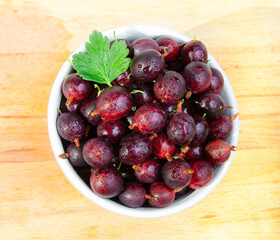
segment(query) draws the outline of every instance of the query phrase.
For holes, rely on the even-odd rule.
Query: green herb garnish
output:
[[[98,83],[107,84],[108,86],[112,86],[110,83],[122,73],[126,71],[130,65],[131,59],[127,57],[129,53],[125,41],[115,41],[110,48],[110,42],[108,37],[102,35],[102,33],[95,30],[89,37],[89,42],[86,42],[85,47],[88,53],[81,52],[74,54],[72,60],[73,64],[73,68],[77,71],[77,74],[86,80],[93,81]]]

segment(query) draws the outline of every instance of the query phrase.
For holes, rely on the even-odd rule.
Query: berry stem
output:
[[[172,159],[171,156],[167,153],[165,156],[166,158],[169,162],[173,160]]]
[[[141,167],[137,165],[133,165],[132,168],[137,171],[139,172],[143,169]]]
[[[98,96],[102,93],[102,91],[98,85],[96,84],[94,84],[94,87],[98,89],[97,97]]]
[[[187,152],[190,148],[189,146],[184,146],[182,147],[181,148],[181,153],[186,154]]]
[[[151,141],[157,137],[157,133],[154,133],[150,136],[149,137]]]
[[[182,111],[182,105],[184,101],[184,99],[183,99],[178,103],[177,108],[177,113],[181,113]]]
[[[226,108],[232,109],[233,107],[230,105],[225,105],[225,109]]]
[[[60,114],[62,114],[62,112],[58,107],[57,110],[59,113]]]
[[[239,113],[236,113],[238,114],[233,115],[230,120],[231,120],[232,123],[239,115]]]
[[[185,170],[184,171],[185,176],[186,175],[194,172],[192,169],[187,169]]]
[[[179,192],[183,189],[174,189],[175,194],[177,192]]]
[[[140,93],[144,94],[144,91],[138,90],[133,90],[131,93],[131,94]]]
[[[158,202],[158,198],[157,197],[153,197],[153,196],[149,194],[145,194],[145,198],[148,199],[153,200],[157,202]]]
[[[136,128],[137,124],[136,123],[132,123],[129,127],[129,129],[133,130],[135,126]]]
[[[121,160],[117,168],[117,170],[120,170],[120,168],[122,164]]]
[[[77,148],[81,147],[80,146],[79,138],[74,138],[74,142]]]
[[[85,137],[88,137],[90,129],[90,125],[88,124],[85,129]]]
[[[235,146],[231,146],[230,149],[232,151],[236,151],[237,149],[237,147]]]
[[[94,117],[98,114],[100,113],[96,110],[98,109],[95,110],[91,112],[91,116]]]
[[[70,154],[68,153],[63,153],[65,154],[61,154],[57,157],[64,159],[66,159],[70,157]]]
[[[131,73],[129,73],[127,77],[127,79],[130,79],[131,75]]]
[[[161,47],[160,50],[163,50],[163,54],[161,54],[161,57],[164,59],[168,54],[168,50],[167,52],[168,47]]]
[[[98,174],[97,170],[93,169],[91,169],[91,173],[95,175],[96,176],[98,176]]]
[[[68,107],[69,107],[73,99],[73,97],[71,94],[67,99],[66,104],[64,104]]]
[[[181,48],[189,42],[187,41],[183,42],[183,43],[178,45],[179,50]]]
[[[191,91],[188,91],[185,96],[187,100],[188,99],[191,97],[192,93]]]

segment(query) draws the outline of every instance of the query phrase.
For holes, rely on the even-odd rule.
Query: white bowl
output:
[[[65,61],[56,78],[51,91],[48,107],[48,131],[52,149],[59,166],[64,174],[73,186],[82,194],[91,201],[106,209],[116,213],[132,217],[143,218],[153,218],[166,216],[180,212],[195,205],[207,196],[221,181],[227,172],[233,160],[235,152],[231,152],[231,155],[228,161],[215,169],[214,177],[210,183],[202,189],[196,190],[189,195],[176,200],[169,206],[165,208],[151,208],[143,207],[135,209],[124,206],[109,199],[105,199],[98,196],[91,190],[75,171],[67,160],[58,159],[58,155],[64,152],[63,146],[59,135],[56,128],[56,122],[58,115],[57,109],[60,105],[61,97],[62,97],[61,88],[62,83],[66,75],[72,72],[73,70],[69,62]],[[142,37],[148,37],[155,38],[164,35],[172,37],[180,43],[190,40],[188,36],[166,28],[158,26],[138,24],[140,25],[131,25],[118,27],[104,32],[103,34],[107,36],[111,42],[114,38],[114,30],[116,34],[116,37],[131,40]],[[218,69],[223,74],[224,80],[224,86],[221,94],[226,104],[230,105],[234,108],[225,111],[230,116],[238,112],[236,100],[232,88],[228,79],[220,66],[209,53],[210,66]],[[237,146],[239,133],[239,119],[237,118],[233,123],[233,127],[231,135],[226,141],[231,145]],[[84,45],[82,45],[71,55],[70,60],[72,59],[72,55],[81,51],[85,51]]]

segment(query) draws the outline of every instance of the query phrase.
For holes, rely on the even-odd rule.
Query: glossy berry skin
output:
[[[189,148],[185,155],[184,155],[186,160],[193,160],[203,158],[204,154],[204,148],[200,145],[198,146],[189,146]]]
[[[85,125],[83,120],[80,116],[75,113],[66,112],[68,113],[63,113],[58,117],[57,122],[57,129],[60,136],[64,139],[72,142],[76,139],[80,139],[84,136],[85,130]]]
[[[125,189],[119,196],[119,201],[120,199],[121,203],[128,207],[135,208],[141,207],[147,199],[145,197],[146,191],[142,185],[138,183],[134,182],[129,182],[131,183],[126,184]]]
[[[130,73],[130,69],[128,69],[128,70],[121,74],[114,80],[113,80],[112,84],[115,86],[128,86],[132,83],[133,79],[129,76]]]
[[[185,80],[181,74],[174,71],[167,71],[165,72],[159,76],[157,78],[154,85],[154,94],[158,101],[164,104],[170,105],[171,104],[175,104],[177,103],[184,97],[186,89],[186,84]]]
[[[221,73],[218,69],[214,68],[211,67],[212,76],[211,80],[210,85],[206,91],[208,92],[217,93],[215,94],[220,94],[222,90],[224,85],[224,81],[223,77]]]
[[[206,140],[208,136],[209,132],[209,126],[205,118],[195,114],[196,115],[192,115],[193,119],[195,120],[196,126],[196,132],[194,137],[190,144],[190,145],[195,146],[203,144]]]
[[[156,157],[160,159],[162,159],[169,158],[175,151],[175,149],[176,145],[168,139],[164,133],[160,133],[156,135],[158,136],[152,140],[153,147],[153,151],[152,154]]]
[[[181,51],[181,59],[183,64],[186,65],[191,62],[196,61],[207,63],[208,57],[208,53],[206,48],[204,44],[200,41],[196,40],[191,40],[193,41],[190,41],[186,44],[184,46]]]
[[[85,161],[83,157],[82,151],[84,143],[83,145],[82,143],[78,149],[75,144],[76,143],[71,143],[67,148],[66,150],[66,154],[70,155],[66,157],[68,158],[68,159],[71,164],[72,165],[76,167],[85,167],[89,165],[85,162]]]
[[[165,183],[161,182],[156,182],[158,183],[153,183],[150,187],[149,191],[149,195],[153,197],[152,199],[148,199],[148,203],[152,206],[157,208],[161,208],[169,206],[174,200],[175,198],[175,191],[167,186]]]
[[[102,92],[97,99],[97,103],[96,104],[97,110],[101,117],[105,119],[106,120],[117,120],[123,117],[127,114],[128,114],[132,106],[133,102],[132,103],[132,98],[129,91],[126,88],[118,86],[114,86],[106,89],[102,91]]]
[[[120,194],[122,190],[123,184],[123,179],[121,174],[117,169],[113,168],[107,168],[102,170],[93,172],[91,175],[90,180],[90,185],[92,190],[99,196],[105,198],[111,198],[116,196]]]
[[[189,114],[183,113],[175,113],[171,118],[167,127],[167,135],[170,140],[176,144],[181,145],[188,145],[192,140],[195,135],[196,125],[194,120]]]
[[[88,99],[82,103],[80,110],[80,112],[88,122],[94,126],[95,126],[99,123],[101,119],[100,114],[97,114],[93,116],[90,114],[96,110],[96,102],[98,101],[94,98],[90,98]]]
[[[118,39],[117,41],[123,41],[121,40],[125,41],[125,42],[127,46],[128,51],[129,49],[129,53],[127,57],[130,58],[132,58],[134,54],[134,50],[132,46],[132,44],[129,40],[123,39]],[[115,41],[116,40],[114,40],[110,42],[110,48],[112,45]]]
[[[83,148],[83,156],[85,161],[91,166],[97,169],[101,169],[109,166],[111,161],[114,157],[113,149],[110,143],[106,140],[100,137],[96,137],[98,138],[93,138],[87,141],[85,144]]]
[[[152,145],[149,137],[140,133],[132,133],[128,135],[127,135],[121,140],[120,144],[121,148],[119,150],[119,158],[122,163],[128,165],[134,165],[138,164],[142,162],[150,156],[152,152]]]
[[[118,119],[120,120],[112,121],[106,120],[98,124],[97,129],[97,136],[107,138],[113,145],[118,144],[121,139],[123,138],[126,133],[126,127],[122,120]]]
[[[151,49],[149,50],[145,50],[133,58],[131,63],[130,66],[132,76],[135,80],[140,81],[147,82],[151,82],[157,78],[159,74],[161,74],[164,70],[165,66],[165,62],[161,55],[158,51]]]
[[[160,50],[158,43],[154,40],[150,38],[139,38],[132,42],[132,46],[134,50],[134,56],[135,56],[144,51],[144,50],[153,49],[159,52]]]
[[[134,120],[134,124],[140,132],[144,133],[145,134],[151,134],[156,133],[160,131],[165,127],[167,123],[168,117],[166,113],[162,107],[158,104],[152,103],[151,104],[147,104],[139,108],[135,113]]]
[[[163,165],[162,172],[162,176],[163,180],[167,186],[173,189],[181,189],[185,187],[190,183],[192,176],[191,169],[190,165],[185,161],[181,159],[174,159],[173,161],[167,162]]]
[[[227,161],[229,159],[231,152],[232,149],[231,148],[227,142],[221,139],[218,139],[216,140],[211,141],[206,145],[205,150],[205,155],[208,161],[214,165],[220,165]]]
[[[75,103],[71,102],[68,106],[66,106],[69,112],[78,112],[80,109],[81,103]]]
[[[87,98],[90,94],[92,89],[92,84],[88,81],[84,80],[79,76],[75,73],[72,73],[63,81],[62,86],[62,91],[65,97],[68,99],[71,97],[71,102],[76,103],[80,102]]]
[[[135,175],[137,180],[142,183],[150,184],[154,183],[160,179],[161,175],[161,164],[160,160],[152,158],[148,158],[143,162],[139,164],[135,165],[133,165],[133,169],[135,170]]]
[[[143,93],[139,92],[132,94],[133,100],[133,104],[136,106],[141,106],[145,104],[153,102],[155,100],[151,86],[142,82],[136,82],[132,84],[131,87],[132,90],[139,90],[145,92]]]
[[[208,119],[215,118],[219,117],[223,112],[225,107],[225,105],[224,101],[220,95],[212,93],[204,93],[199,99],[198,107],[199,107],[201,112],[206,113],[206,116]]]
[[[207,64],[201,62],[195,61],[196,62],[192,62],[185,66],[185,67],[182,74],[186,81],[186,88],[193,93],[201,93],[207,90],[210,85],[212,76],[211,70]]]
[[[218,118],[210,120],[209,123],[210,130],[209,135],[209,137],[212,139],[218,139],[220,138],[225,139],[228,137],[232,130],[232,122],[230,118],[230,117],[224,115],[220,115]]]
[[[204,159],[199,159],[190,162],[190,165],[193,171],[192,176],[192,178],[188,186],[190,188],[194,189],[198,189],[203,187],[207,185],[212,179],[214,175],[214,170],[211,164]]]
[[[160,37],[155,40],[158,44],[160,47],[164,47],[168,48],[166,50],[168,54],[165,56],[165,60],[168,61],[174,61],[176,58],[179,52],[179,48],[177,42],[174,40],[170,38],[166,37]],[[164,54],[164,50],[162,49],[161,48],[161,53]]]

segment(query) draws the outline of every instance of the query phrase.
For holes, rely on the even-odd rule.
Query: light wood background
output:
[[[188,239],[245,239],[280,239],[280,70],[280,1],[232,0],[199,1],[143,0],[106,1],[82,0],[8,1],[0,0],[0,239]],[[237,152],[233,163],[227,175],[215,190],[204,200],[192,208],[173,216],[157,219],[136,219],[114,214],[92,203],[75,190],[63,175],[55,161],[49,142],[47,130],[47,107],[50,90],[56,75],[65,60],[61,52],[71,53],[86,40],[93,29],[103,31],[114,27],[135,23],[144,23],[165,26],[183,33],[189,31],[205,42],[208,49],[225,71],[235,92],[240,112],[240,138]]]

